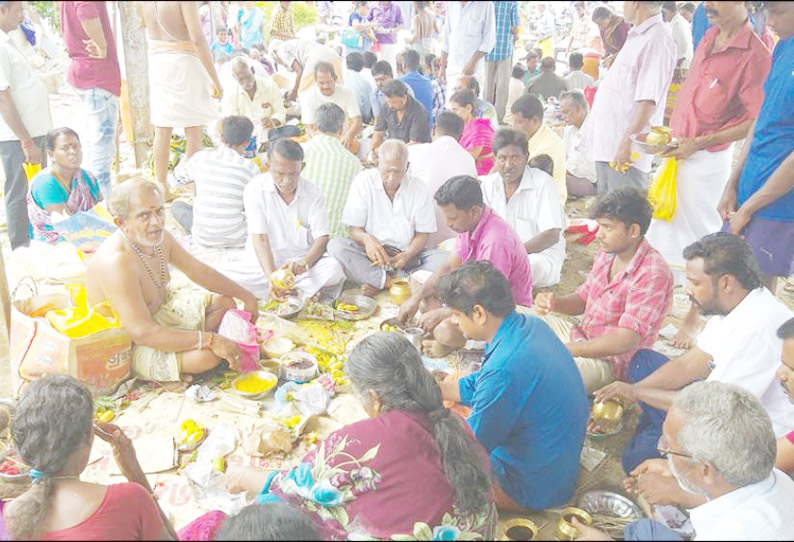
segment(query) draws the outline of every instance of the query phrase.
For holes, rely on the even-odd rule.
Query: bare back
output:
[[[151,2],[139,2],[148,33],[149,37],[152,39],[164,41],[190,41],[190,36],[183,13],[183,4],[193,4],[193,2],[167,1],[153,1]]]

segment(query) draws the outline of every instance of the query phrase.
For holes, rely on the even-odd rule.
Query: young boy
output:
[[[216,32],[217,38],[215,42],[211,45],[211,50],[213,55],[213,59],[217,62],[222,55],[231,55],[233,51],[233,46],[228,39],[228,30],[224,27],[219,27]]]

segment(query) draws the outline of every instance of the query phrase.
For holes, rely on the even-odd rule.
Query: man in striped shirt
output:
[[[305,161],[304,176],[316,184],[324,196],[329,219],[331,237],[345,237],[348,229],[341,223],[341,216],[353,178],[363,169],[359,159],[344,147],[340,141],[345,125],[345,113],[338,105],[331,103],[320,105],[316,113],[316,126],[319,133],[304,144]]]
[[[193,240],[198,244],[207,247],[241,247],[245,244],[247,233],[243,204],[243,190],[252,178],[261,172],[252,161],[243,158],[242,152],[248,146],[253,129],[253,122],[245,116],[230,116],[222,119],[222,147],[203,149],[192,156],[186,166],[186,173],[195,184],[196,195],[193,208],[180,200],[171,204],[174,217],[185,229],[191,232]]]

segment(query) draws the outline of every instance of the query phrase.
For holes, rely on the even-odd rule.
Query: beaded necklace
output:
[[[144,254],[140,248],[134,243],[122,232],[120,232],[122,236],[132,247],[151,279],[156,288],[164,294],[166,291],[166,284],[168,276],[167,266],[160,244],[154,245],[155,254],[159,268],[159,280],[152,268],[144,257]]]

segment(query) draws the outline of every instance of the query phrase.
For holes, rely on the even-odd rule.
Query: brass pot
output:
[[[537,537],[539,529],[533,520],[522,518],[514,518],[506,521],[502,524],[500,540],[505,541],[528,541],[533,540]]]
[[[624,410],[623,405],[615,401],[607,401],[605,402],[594,402],[592,409],[592,418],[603,431],[610,431],[617,428],[621,421]]]
[[[672,132],[671,128],[664,126],[651,127],[650,131],[646,138],[646,143],[653,145],[662,146],[669,144],[672,138],[671,133]]]
[[[574,515],[582,524],[591,525],[593,521],[592,516],[584,510],[574,507],[569,507],[562,510],[560,519],[558,520],[557,527],[557,534],[559,539],[570,541],[575,540],[579,535],[579,531],[575,528],[571,522],[571,519]]]
[[[392,284],[389,290],[390,299],[393,304],[399,306],[411,296],[411,289],[407,279],[402,278],[392,279]]]

